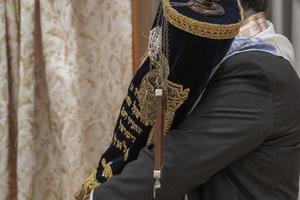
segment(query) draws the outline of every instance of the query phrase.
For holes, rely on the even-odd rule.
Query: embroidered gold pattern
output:
[[[119,128],[120,132],[123,133],[123,134],[126,138],[128,140],[132,140],[133,143],[136,139],[136,138],[133,134],[129,132],[123,124],[123,123],[120,119]],[[121,144],[121,148],[119,149],[122,149],[122,144],[122,142],[120,142]],[[124,140],[123,143],[127,143],[125,141]],[[124,146],[128,147],[126,145],[126,144],[123,145]],[[117,146],[116,146],[117,148],[119,147]]]
[[[100,186],[100,183],[97,181],[96,176],[96,171],[94,171],[86,181],[81,185],[80,189],[76,192],[74,196],[76,200],[89,200],[89,198],[91,191],[95,189],[95,188]]]
[[[128,119],[128,125],[130,125],[130,129],[131,129],[138,133],[139,134],[141,134],[143,130],[142,129],[142,128],[135,123],[133,119],[129,116]]]
[[[127,119],[129,115],[123,106],[121,109],[121,112],[120,113],[124,120],[128,120]]]
[[[124,155],[124,161],[128,161],[127,160],[129,156],[129,149],[127,149]]]
[[[117,139],[117,137],[115,134],[113,137],[112,144],[113,146],[124,153],[126,152],[128,148],[126,144],[126,141]],[[136,137],[129,133],[129,132],[125,134],[130,134],[125,136],[129,138],[127,139],[132,139],[132,143],[134,143],[136,139]]]
[[[137,98],[139,103],[140,109],[138,109],[134,101],[131,112],[147,126],[153,126],[149,135],[147,143],[148,145],[153,143],[153,139],[155,134],[155,128],[154,126],[156,117],[155,116],[155,89],[158,83],[157,84],[158,77],[162,81],[161,85],[165,92],[164,99],[165,99],[164,116],[164,134],[166,135],[168,131],[171,127],[175,114],[176,110],[187,100],[190,89],[184,89],[182,85],[171,82],[167,78],[169,74],[169,65],[168,61],[165,56],[159,55],[161,56],[159,61],[152,61],[154,68],[149,70],[149,71],[144,77],[140,85],[140,87],[137,93]]]
[[[150,70],[145,76],[142,81],[137,96],[140,108],[140,114],[137,115],[140,116],[142,123],[143,123],[147,126],[153,126],[155,122],[155,102],[154,100],[155,96],[154,92],[156,83],[155,84],[156,79],[159,75],[157,70]]]
[[[182,85],[174,83],[170,81],[168,81],[167,84],[168,93],[167,112],[165,126],[168,131],[171,127],[176,110],[187,100],[190,90],[189,88],[185,89],[184,89]]]
[[[162,0],[163,4],[164,15],[169,22],[176,27],[192,34],[203,37],[213,39],[230,39],[234,37],[239,33],[239,29],[244,18],[243,10],[241,5],[240,0],[237,0],[237,3],[240,10],[240,14],[241,18],[240,22],[232,24],[225,25],[219,24],[213,24],[196,20],[183,15],[173,8],[170,4],[170,0]]]
[[[189,88],[185,89],[184,89],[182,85],[174,83],[170,81],[167,81],[167,86],[168,96],[167,105],[164,112],[164,134],[165,136],[170,129],[172,125],[176,110],[187,100],[190,90]],[[154,125],[153,126],[150,133],[148,138],[147,145],[153,144],[154,139],[156,130]],[[154,98],[153,101],[155,101]]]
[[[105,158],[104,157],[101,161],[102,167],[103,167],[103,171],[102,175],[108,180],[113,176],[113,172],[111,166],[110,167],[111,163],[109,162],[108,164]]]
[[[132,102],[131,98],[129,97],[131,96],[127,96],[126,98],[126,102],[128,106],[131,106]]]
[[[143,78],[139,88],[136,94],[136,96],[138,100],[140,108],[140,116],[139,116],[142,123],[143,123],[147,126],[153,126],[155,123],[155,89],[160,85],[165,91],[167,85],[166,81],[169,74],[169,65],[168,61],[166,57],[160,54],[160,58],[156,60],[151,60],[151,61],[153,68],[149,70],[149,71]]]

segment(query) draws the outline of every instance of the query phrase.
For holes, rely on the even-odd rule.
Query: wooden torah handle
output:
[[[156,89],[155,92],[155,99],[156,119],[156,123],[155,128],[156,126],[156,131],[154,143],[155,159],[153,176],[155,180],[154,187],[153,192],[154,190],[153,197],[155,199],[157,199],[156,191],[161,188],[160,180],[161,178],[161,173],[163,166],[163,152],[164,132],[164,128],[163,107],[163,90],[161,89]]]

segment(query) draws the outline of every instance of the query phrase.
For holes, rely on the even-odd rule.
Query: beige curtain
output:
[[[0,0],[0,199],[18,200],[63,199],[73,199],[73,192],[97,165],[97,160],[109,143],[122,100],[132,75],[131,30],[131,17],[130,0]]]

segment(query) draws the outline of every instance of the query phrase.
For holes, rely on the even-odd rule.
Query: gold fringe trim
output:
[[[176,27],[180,29],[195,35],[211,39],[229,39],[233,38],[239,33],[239,29],[243,20],[244,20],[244,16],[243,9],[241,5],[240,0],[237,0],[237,3],[240,10],[240,14],[241,18],[240,22],[233,24],[225,25],[219,24],[215,24],[204,22],[199,21],[188,17],[180,13],[171,6],[169,0],[162,0],[163,4],[164,15],[169,22]]]
[[[74,196],[76,200],[89,200],[90,194],[95,188],[100,186],[101,184],[97,181],[96,176],[96,171],[94,171],[86,181],[81,185],[80,189],[76,192]]]

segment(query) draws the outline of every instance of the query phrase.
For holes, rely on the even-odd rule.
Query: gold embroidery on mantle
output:
[[[169,65],[168,61],[166,57],[162,55],[155,60],[151,60],[151,66],[152,66],[148,72],[147,72],[143,78],[139,88],[136,94],[136,96],[138,100],[140,108],[139,111],[140,111],[140,115],[138,114],[140,118],[141,122],[147,126],[153,126],[155,123],[155,89],[158,87],[162,87],[166,92],[167,88],[167,78],[169,75]],[[167,99],[167,95],[165,95],[163,99]]]
[[[103,167],[103,171],[102,175],[108,180],[113,176],[113,172],[112,169],[110,165],[111,165],[111,162],[107,163],[106,159],[104,157],[101,161],[102,167]]]
[[[159,77],[158,70],[150,70],[145,76],[142,81],[138,92],[137,97],[139,104],[140,108],[139,110],[140,114],[137,115],[141,117],[140,118],[141,122],[145,124],[147,126],[153,126],[155,122],[155,94],[154,95],[155,87],[156,83],[155,82],[158,75]]]
[[[128,161],[127,160],[129,156],[129,149],[127,149],[124,155],[124,161]]]
[[[168,93],[166,107],[164,111],[164,134],[165,136],[170,129],[172,125],[174,117],[175,117],[175,113],[180,106],[187,100],[190,90],[189,88],[185,89],[184,89],[182,85],[174,83],[170,81],[167,81],[167,95]],[[153,144],[154,139],[156,130],[154,125],[153,126],[150,133],[148,138],[147,145]],[[155,100],[156,99],[152,100],[155,101]]]
[[[145,126],[152,126],[151,131],[149,135],[147,143],[148,145],[153,143],[153,141],[155,130],[154,126],[156,117],[155,116],[155,91],[156,87],[160,84],[164,91],[164,134],[166,135],[168,131],[171,127],[175,114],[176,110],[187,100],[190,89],[184,89],[182,85],[170,81],[166,78],[169,76],[169,64],[167,58],[164,56],[160,55],[161,57],[156,60],[151,60],[153,68],[149,70],[149,71],[143,78],[139,88],[136,94],[140,109],[139,110],[135,102],[133,103],[132,112],[138,120],[139,119]],[[159,79],[162,83],[157,83]]]
[[[204,22],[202,22],[186,16],[180,13],[176,10],[170,5],[170,0],[162,0],[163,4],[164,15],[169,22],[174,26],[180,29],[195,35],[207,38],[214,39],[230,39],[234,37],[239,33],[239,29],[244,18],[243,10],[241,5],[240,0],[237,0],[238,7],[240,11],[241,20],[237,23],[225,25],[219,24],[215,24]]]
[[[89,198],[91,191],[95,189],[95,188],[100,186],[100,183],[97,181],[96,176],[96,171],[94,171],[86,181],[81,185],[80,189],[76,192],[74,196],[76,200],[89,200]]]

